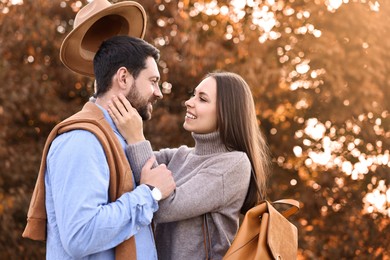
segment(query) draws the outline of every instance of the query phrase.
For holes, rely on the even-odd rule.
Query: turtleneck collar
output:
[[[219,132],[211,132],[213,133],[205,134],[200,134],[192,133],[192,137],[194,138],[195,142],[195,154],[200,155],[208,155],[216,153],[228,152],[228,150],[222,142],[221,138],[220,137]]]

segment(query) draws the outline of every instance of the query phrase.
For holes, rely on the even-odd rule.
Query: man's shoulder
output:
[[[81,129],[75,129],[59,134],[53,141],[53,145],[60,143],[64,144],[65,143],[74,143],[75,146],[84,146],[93,143],[99,143],[99,142],[95,134],[87,130]]]
[[[102,110],[95,104],[91,102],[87,102],[80,111],[79,111],[74,114],[63,120],[60,124],[65,124],[71,122],[95,122],[104,119],[104,114]]]
[[[60,154],[66,155],[67,159],[68,160],[76,158],[85,158],[85,156],[91,156],[100,154],[104,156],[104,150],[96,136],[92,133],[88,131],[76,129],[76,130],[69,131],[59,135],[53,140],[50,146],[48,153],[48,158],[53,158],[53,156],[57,156]]]
[[[103,135],[101,136],[113,135],[110,124],[106,120],[103,112],[98,106],[91,102],[87,102],[82,109],[78,112],[65,119],[56,125],[53,130],[57,135],[67,132],[79,129],[84,130],[91,132],[96,135]]]

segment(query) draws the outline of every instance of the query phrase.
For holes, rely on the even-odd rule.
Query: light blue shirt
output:
[[[96,137],[90,132],[83,130],[73,130],[56,137],[50,148],[47,158],[47,167],[45,173],[45,199],[48,221],[47,226],[46,259],[115,259],[114,247],[135,234],[137,259],[157,259],[153,235],[150,224],[154,213],[158,208],[158,204],[152,197],[149,188],[145,185],[138,186],[131,192],[125,193],[116,202],[109,202],[109,196],[108,192],[110,175],[108,166],[103,148]],[[100,107],[124,148],[125,150],[125,141],[118,131],[108,113]]]

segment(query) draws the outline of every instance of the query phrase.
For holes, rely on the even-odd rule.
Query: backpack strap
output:
[[[280,213],[286,218],[287,218],[293,215],[299,211],[300,207],[300,205],[298,201],[293,199],[283,199],[279,200],[272,202],[273,205],[278,204],[283,204],[291,206],[290,208]]]
[[[209,256],[209,252],[208,248],[212,249],[211,248],[211,243],[208,226],[207,220],[207,216],[205,213],[203,216],[203,222],[202,229],[204,240],[204,245],[206,257],[205,259],[208,260],[212,259],[211,258],[211,256]]]

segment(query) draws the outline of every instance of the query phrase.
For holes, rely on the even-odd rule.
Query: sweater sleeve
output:
[[[138,142],[134,144],[127,145],[126,148],[125,152],[128,159],[135,179],[135,181],[138,185],[140,182],[140,177],[142,169],[142,168],[148,159],[150,159],[153,155],[153,151],[151,145],[149,141],[145,140],[145,141]],[[153,167],[157,166],[156,162]]]
[[[126,154],[133,172],[137,185],[140,181],[140,177],[142,169],[147,160],[154,156],[156,157],[156,161],[153,166],[155,167],[159,164],[164,164],[168,165],[171,159],[174,155],[177,149],[163,149],[159,151],[153,151],[150,142],[146,140],[147,141],[142,141],[134,144],[126,145]]]
[[[182,182],[178,180],[176,191],[166,199],[159,202],[159,209],[154,216],[155,223],[163,223],[183,220],[198,216],[210,212],[217,212],[234,204],[236,208],[240,208],[244,199],[249,185],[251,166],[248,158],[244,153],[238,152],[231,152],[210,158],[206,163],[197,168],[195,172],[189,178]],[[190,167],[183,167],[181,171],[188,171]],[[180,171],[176,174],[180,175]]]

